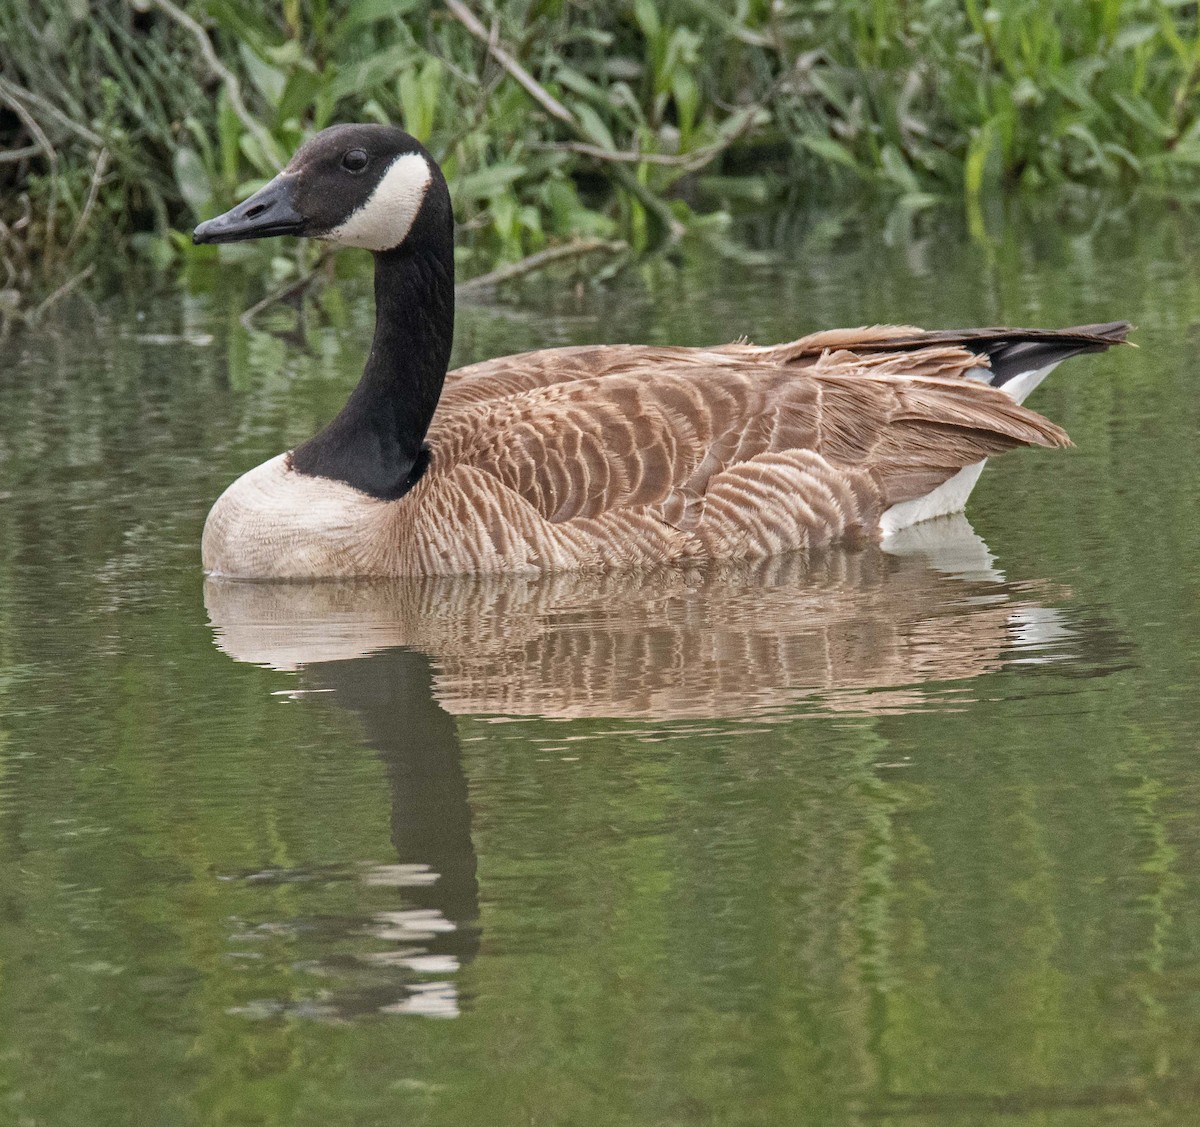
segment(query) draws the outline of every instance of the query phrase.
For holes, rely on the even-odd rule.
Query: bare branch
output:
[[[310,270],[278,290],[269,294],[243,312],[239,319],[244,329],[250,330],[254,319],[257,315],[273,305],[290,300],[305,293],[316,280],[332,257],[333,251],[327,248],[321,254]]]
[[[156,6],[191,33],[197,42],[204,60],[213,74],[221,80],[225,87],[231,106],[243,125],[258,141],[266,155],[280,167],[286,162],[270,134],[249,112],[243,100],[239,80],[218,57],[208,34],[201,24],[169,0],[153,0]]]
[[[97,157],[86,200],[84,206],[68,240],[65,255],[70,255],[87,224],[96,203],[101,183],[108,165],[109,155],[107,148],[102,148]]]
[[[643,163],[674,167],[685,165],[692,159],[693,154],[667,154],[650,152],[609,150],[589,142],[533,142],[529,147],[537,151],[570,152],[606,162],[615,163],[638,164]]]
[[[688,173],[696,172],[710,163],[749,132],[754,126],[764,108],[761,104],[755,104],[740,110],[741,120],[734,124],[717,142],[691,153],[683,166]]]
[[[0,100],[9,105],[25,126],[34,141],[41,149],[51,168],[49,200],[46,210],[44,261],[47,265],[53,257],[56,214],[57,210],[59,185],[57,152],[39,123],[22,101],[8,89],[9,84],[0,79]]]
[[[58,159],[57,152],[39,123],[29,110],[15,93],[9,91],[7,82],[0,77],[0,100],[9,106],[20,119],[34,141],[37,150],[43,153],[53,169],[57,169]]]
[[[579,128],[577,121],[567,108],[550,94],[498,41],[498,35],[493,37],[478,19],[461,0],[445,0],[447,9],[473,36],[485,44],[490,54],[547,113],[576,130]]]
[[[70,117],[52,103],[12,81],[0,76],[0,94],[6,95],[5,100],[12,106],[14,99],[39,109],[52,118],[61,126],[80,137],[94,147],[99,148],[104,144],[102,137]]]
[[[93,263],[61,285],[33,310],[28,319],[29,323],[35,323],[56,303],[94,273],[95,267]]]
[[[534,253],[516,262],[468,280],[457,287],[459,293],[470,293],[485,290],[540,270],[560,261],[578,258],[591,253],[600,252],[612,255],[623,253],[629,249],[628,244],[622,240],[607,240],[590,238],[577,240]]]
[[[36,144],[17,149],[0,152],[0,164],[15,163],[37,154],[43,151],[40,145]]]
[[[686,173],[694,172],[706,166],[749,131],[762,107],[756,104],[740,111],[740,120],[716,142],[688,153],[672,154],[648,152],[611,150],[586,142],[563,142],[535,143],[530,147],[540,151],[567,151],[612,163],[637,164],[643,163],[682,169]]]

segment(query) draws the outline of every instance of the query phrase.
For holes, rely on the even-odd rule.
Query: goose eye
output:
[[[348,171],[353,172],[359,172],[366,168],[369,161],[368,153],[361,149],[353,149],[348,151],[343,155],[342,162],[342,167]]]

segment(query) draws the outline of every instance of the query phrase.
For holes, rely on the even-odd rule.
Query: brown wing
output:
[[[538,387],[495,399],[462,404],[435,419],[429,438],[441,466],[468,465],[486,472],[530,503],[545,519],[557,523],[630,509],[655,508],[665,522],[691,528],[702,518],[706,495],[737,467],[754,463],[756,480],[774,473],[786,485],[788,466],[765,456],[800,450],[813,453],[835,474],[857,479],[869,474],[887,505],[921,496],[965,466],[1018,444],[1064,445],[1066,433],[1001,393],[975,381],[899,376],[832,361],[807,368],[746,363],[642,367]]]
[[[762,368],[784,366],[806,367],[822,362],[927,375],[957,375],[980,362],[978,355],[963,348],[940,343],[923,348],[921,330],[906,326],[876,326],[818,332],[783,345],[760,347],[739,342],[710,348],[633,345],[588,345],[545,349],[486,360],[448,372],[439,406],[439,413],[541,387],[613,375],[697,367]],[[895,341],[906,342],[898,351]]]
[[[731,346],[709,350],[696,348],[629,345],[589,345],[546,349],[483,361],[448,373],[438,408],[439,414],[541,387],[639,371],[648,371],[727,363],[735,366],[743,361],[728,352]]]
[[[1064,355],[1104,348],[1124,340],[1129,327],[1125,321],[1055,330],[996,328],[928,332],[911,326],[881,325],[819,331],[780,345],[760,347],[739,342],[712,348],[607,345],[554,348],[488,360],[448,373],[438,413],[542,387],[618,374],[697,367],[766,368],[818,368],[850,374],[874,371],[919,376],[958,378],[970,370],[989,367],[991,353],[1022,348],[1064,349]]]
[[[875,326],[817,332],[782,345],[761,347],[740,343],[704,348],[627,345],[595,345],[552,348],[486,360],[448,373],[438,410],[442,415],[460,408],[542,387],[615,375],[704,367],[724,367],[760,370],[782,366],[807,367],[819,364],[857,370],[879,369],[916,375],[957,376],[987,360],[961,346],[940,340],[925,346],[924,337],[933,335],[908,326]]]

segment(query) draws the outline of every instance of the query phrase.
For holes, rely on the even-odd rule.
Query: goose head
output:
[[[435,161],[417,140],[399,128],[377,124],[346,124],[326,128],[304,144],[276,177],[233,209],[196,227],[193,236],[195,243],[225,243],[281,235],[299,235],[372,251],[375,259],[375,333],[362,377],[339,414],[318,433],[286,455],[290,500],[276,505],[283,511],[315,488],[317,496],[329,496],[337,481],[375,500],[398,500],[420,480],[431,458],[424,444],[448,367],[454,328],[453,214],[445,180]],[[236,482],[230,490],[259,488],[249,479],[260,470],[270,478],[272,461]],[[336,521],[346,525],[345,506],[334,506]],[[226,540],[250,537],[229,525]],[[214,539],[223,526],[210,515]]]
[[[450,220],[450,201],[444,178],[435,161],[415,138],[396,127],[374,124],[347,124],[326,128],[304,144],[275,178],[230,211],[198,225],[192,237],[196,244],[226,243],[283,235],[297,235],[382,253],[431,237],[443,237]]]

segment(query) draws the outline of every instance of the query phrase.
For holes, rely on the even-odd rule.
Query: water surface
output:
[[[889,320],[939,326],[1133,319],[1140,348],[1072,361],[1031,402],[1070,430],[1076,450],[1014,452],[988,467],[968,513],[896,548],[694,571],[614,577],[273,586],[203,583],[196,551],[207,506],[234,475],[304,437],[335,411],[362,365],[369,326],[368,287],[352,279],[303,320],[273,312],[248,334],[236,318],[258,293],[233,270],[179,293],[129,290],[8,344],[0,375],[0,1122],[19,1124],[1037,1124],[1191,1124],[1200,1119],[1200,602],[1195,220],[1150,209],[1086,226],[1011,224],[985,246],[946,226],[891,243],[823,222],[754,230],[737,260],[694,249],[629,272],[603,291],[533,284],[517,302],[461,308],[457,362],[567,341],[779,341],[819,327]]]

